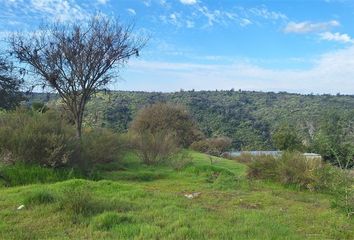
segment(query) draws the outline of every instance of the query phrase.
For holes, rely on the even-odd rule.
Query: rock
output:
[[[202,192],[193,192],[195,193],[185,194],[184,195],[185,197],[189,199],[192,199],[199,196],[201,193]]]
[[[20,205],[17,209],[18,210],[20,210],[24,208],[25,206],[24,205]]]

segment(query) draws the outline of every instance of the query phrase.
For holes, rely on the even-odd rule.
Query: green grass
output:
[[[16,164],[14,165],[0,165],[0,186],[10,186],[25,185],[31,183],[41,183],[56,182],[76,178],[82,177],[83,175],[73,169],[55,169],[57,170],[42,167],[38,166],[21,164]]]
[[[214,157],[212,165],[208,156],[191,151],[190,156],[192,162],[182,169],[177,171],[165,166],[155,167],[141,165],[133,154],[127,154],[122,170],[106,171],[101,173],[104,180],[96,181],[74,179],[55,183],[39,184],[5,188],[0,188],[0,239],[354,239],[354,221],[348,218],[336,208],[331,208],[332,196],[305,191],[299,191],[269,182],[247,180],[245,176],[246,166],[232,161]],[[200,191],[200,196],[189,200],[184,194]],[[22,204],[26,205],[21,211],[16,209]]]

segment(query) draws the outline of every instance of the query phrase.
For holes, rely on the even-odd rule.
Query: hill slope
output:
[[[211,165],[208,156],[193,152],[189,154],[192,163],[184,169],[178,171],[162,167],[144,167],[140,165],[134,155],[127,155],[124,170],[104,172],[104,180],[98,181],[72,180],[50,184],[41,184],[8,188],[0,188],[0,239],[354,239],[354,221],[346,218],[345,214],[330,208],[330,196],[308,192],[300,192],[274,184],[257,181],[248,181],[245,177],[246,167],[233,161],[219,158]],[[184,195],[197,193],[195,198],[189,199]],[[18,206],[25,203],[25,208],[16,211]]]
[[[354,96],[349,96],[340,95],[336,96],[328,95],[305,95],[285,93],[237,91],[182,91],[173,93],[143,92],[132,92],[116,91],[105,94],[101,92],[91,99],[87,107],[86,120],[86,125],[105,126],[124,133],[128,127],[130,122],[141,107],[157,102],[167,102],[185,105],[207,137],[221,135],[225,135],[233,138],[233,145],[234,149],[253,150],[270,150],[275,149],[271,139],[272,132],[281,124],[285,122],[296,127],[303,139],[308,140],[317,128],[320,120],[329,108],[343,113],[354,112]],[[30,101],[46,101],[50,100],[57,101],[53,94],[48,99],[46,94],[35,94]]]

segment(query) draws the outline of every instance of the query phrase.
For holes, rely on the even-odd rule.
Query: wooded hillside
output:
[[[262,150],[270,150],[275,148],[271,138],[272,133],[282,124],[286,123],[295,127],[306,143],[318,128],[319,123],[329,111],[334,111],[340,114],[354,116],[354,95],[309,95],[293,94],[284,92],[278,93],[269,92],[239,91],[229,90],[231,91],[183,91],[171,93],[122,91],[104,92],[97,93],[88,104],[85,119],[85,125],[103,126],[122,132],[126,131],[137,110],[147,105],[159,102],[167,102],[185,105],[189,110],[202,131],[207,137],[223,135],[233,138],[233,148],[247,150],[253,149]],[[40,94],[36,93],[31,97],[29,101],[49,101],[57,105],[58,101],[55,95]]]

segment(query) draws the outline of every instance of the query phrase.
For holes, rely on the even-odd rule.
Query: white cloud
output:
[[[103,5],[107,3],[109,0],[98,0],[96,1],[100,4],[104,4]]]
[[[63,22],[68,21],[82,20],[87,18],[88,17],[88,13],[83,9],[73,0],[32,0],[31,3],[31,11],[36,11],[46,15],[53,20],[59,21]]]
[[[142,0],[142,2],[146,7],[150,7],[151,5],[151,0]]]
[[[263,7],[250,8],[252,9],[247,10],[247,12],[252,14],[252,15],[260,17],[264,19],[271,20],[285,20],[289,18],[284,14],[280,12],[271,11],[266,8],[267,7],[261,6]]]
[[[158,18],[163,22],[169,24],[171,24],[177,27],[182,27],[184,26],[190,28],[194,26],[194,23],[191,21],[183,18],[181,14],[182,13],[177,12],[173,12],[168,15],[162,15]]]
[[[240,21],[240,26],[244,27],[249,25],[253,23],[248,19],[246,18],[242,18]]]
[[[181,3],[185,5],[193,5],[197,3],[197,0],[180,0]]]
[[[130,8],[127,9],[127,10],[129,14],[134,15],[136,15],[136,11],[134,9]]]
[[[329,32],[325,32],[320,34],[320,38],[323,40],[331,41],[335,41],[345,43],[353,43],[353,39],[347,34],[342,34],[337,32],[335,33]]]
[[[134,85],[119,85],[126,89],[158,91],[175,91],[181,89],[211,90],[218,89],[229,89],[233,88],[238,89],[270,91],[283,91],[307,93],[332,93],[334,94],[338,92],[350,94],[354,93],[354,46],[345,49],[332,52],[319,56],[314,62],[313,66],[308,69],[277,69],[267,68],[244,61],[239,61],[229,64],[201,64],[143,61],[134,61],[129,64],[128,71],[124,74],[129,74],[130,82]],[[138,82],[134,84],[135,78],[139,81],[143,76],[148,85],[138,86]]]
[[[289,22],[285,28],[284,27],[284,32],[289,33],[294,33],[301,34],[315,32],[319,32],[326,31],[334,27],[340,26],[339,22],[335,20],[331,20],[333,21],[324,22],[320,22],[314,23],[309,21],[299,22]]]
[[[183,18],[178,20],[185,23],[177,25],[176,22],[167,21],[169,14],[173,14],[173,12],[165,15],[164,23],[168,23],[168,22],[180,27],[182,25],[188,27],[192,27],[191,22],[193,22],[193,27],[197,25],[197,24],[201,24],[202,27],[207,28],[217,25],[228,26],[235,26],[235,23],[241,27],[245,27],[252,24],[262,25],[270,22],[274,23],[278,21],[284,21],[288,19],[286,15],[282,13],[269,10],[264,6],[256,7],[252,8],[236,7],[231,8],[226,10],[221,8],[217,8],[213,9],[202,3],[201,1],[181,0],[186,2],[195,3],[188,11],[180,12],[180,16]],[[185,22],[188,20],[189,22]]]

